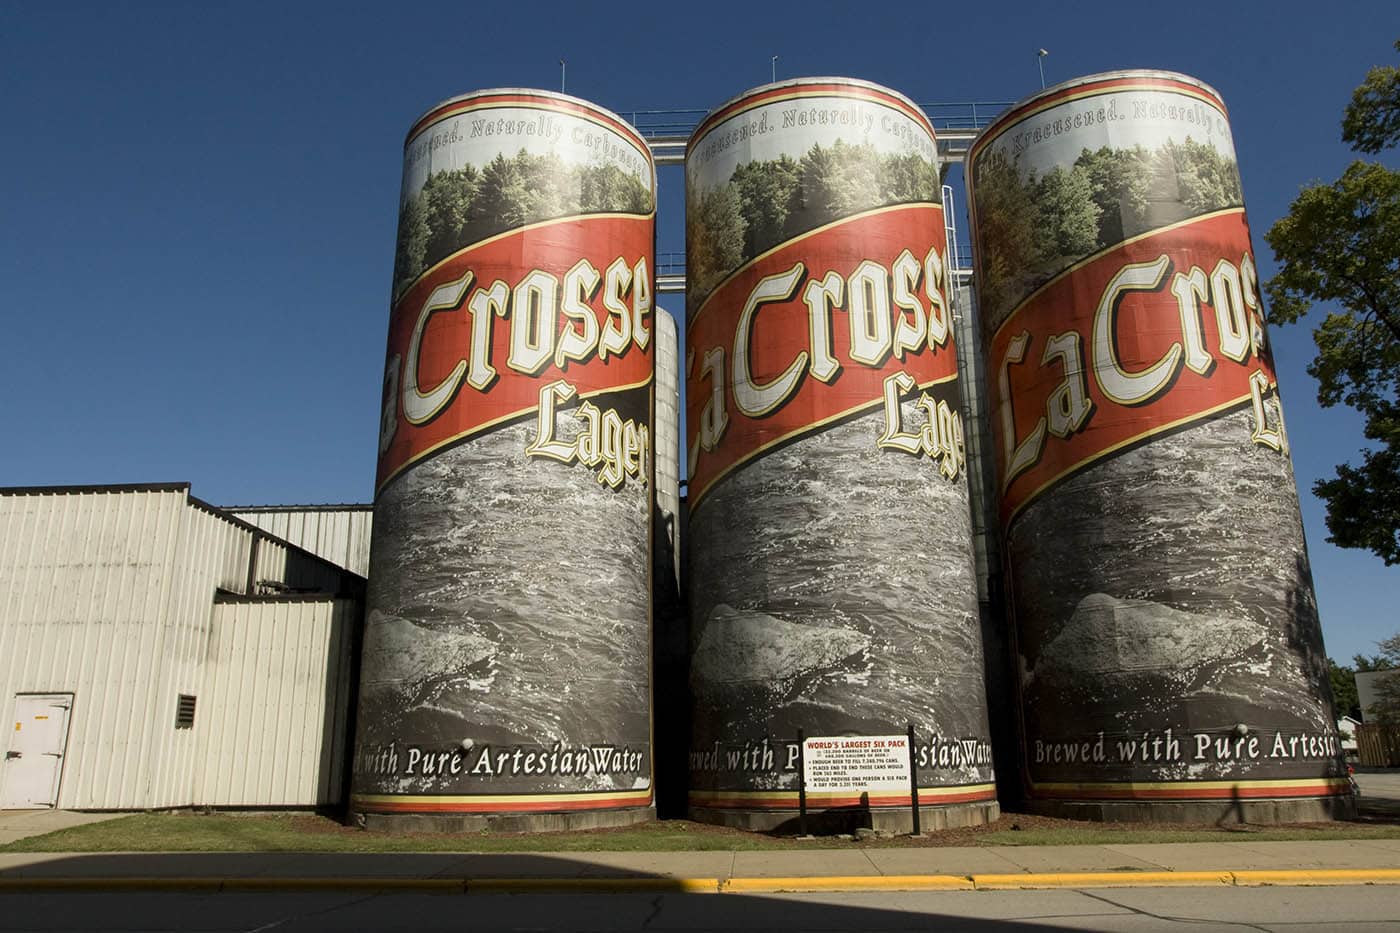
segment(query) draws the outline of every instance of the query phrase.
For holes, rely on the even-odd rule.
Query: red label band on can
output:
[[[1032,294],[1003,323],[990,342],[989,362],[995,367],[989,389],[996,417],[1002,520],[1008,524],[1027,503],[1075,471],[1167,431],[1244,406],[1253,412],[1253,441],[1279,451],[1286,450],[1283,426],[1263,404],[1277,391],[1271,355],[1265,343],[1257,275],[1243,209],[1225,209],[1129,240],[1065,271]]]
[[[1331,712],[1319,621],[1229,120],[1217,93],[1192,78],[1162,72],[1122,72],[1070,81],[1013,107],[984,131],[969,151],[968,177],[1006,572],[1009,620],[1014,628],[1024,777],[1033,804],[1114,807],[1124,800],[1167,808],[1190,800],[1329,797],[1346,789]],[[1151,810],[1098,810],[1099,815],[1146,814]]]
[[[690,502],[697,509],[713,484],[773,446],[807,435],[841,419],[881,409],[885,427],[874,441],[877,447],[930,457],[950,476],[960,475],[965,459],[965,444],[956,401],[935,400],[924,391],[956,380],[956,356],[944,282],[941,208],[936,203],[879,208],[820,228],[776,247],[724,280],[693,316],[688,327],[688,370],[687,421],[692,427]],[[905,421],[902,402],[922,396],[922,419]]]
[[[631,126],[587,102],[543,91],[503,90],[474,93],[433,108],[410,132],[406,148],[385,375],[352,802],[355,811],[376,814],[523,814],[608,809],[645,811],[652,801],[650,660],[653,427],[655,169],[647,145]]]
[[[644,481],[646,424],[631,423],[622,446],[605,433],[599,440],[561,438],[554,433],[553,412],[597,395],[645,386],[651,378],[651,255],[654,237],[651,217],[600,215],[547,221],[476,243],[440,263],[408,288],[398,302],[391,323],[380,445],[379,486],[389,481],[404,468],[448,445],[525,416],[543,418],[526,453],[595,468],[599,481],[615,487],[627,476]]]
[[[914,761],[924,804],[983,806],[995,798],[967,505],[966,442],[958,384],[936,140],[925,114],[901,95],[857,80],[814,78],[758,88],[717,109],[695,131],[687,151],[687,376],[692,723],[690,804],[701,819],[724,810],[756,810],[760,822],[797,807],[798,735],[893,734],[915,725]],[[872,807],[908,806],[909,793],[871,794]],[[855,800],[845,793],[810,798],[814,807],[836,807]]]

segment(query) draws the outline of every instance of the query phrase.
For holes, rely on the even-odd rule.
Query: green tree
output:
[[[1037,265],[1041,274],[1047,276],[1095,251],[1098,242],[1100,209],[1092,195],[1092,187],[1088,173],[1078,166],[1070,169],[1057,166],[1039,179],[1031,178],[1037,215],[1038,246]]]
[[[880,169],[880,201],[884,204],[919,202],[941,203],[941,183],[936,166],[915,152],[900,156],[890,155],[883,158]]]
[[[694,307],[729,273],[743,262],[745,223],[737,187],[727,184],[696,193],[686,207],[688,292],[693,291],[693,298],[688,293],[688,304]]]
[[[472,241],[525,223],[530,195],[520,163],[499,153],[483,170],[477,199],[473,206],[470,221]]]
[[[1360,720],[1361,714],[1355,678],[1356,671],[1351,667],[1337,664],[1330,656],[1327,660],[1335,710],[1338,717],[1348,715]]]
[[[405,201],[400,211],[394,270],[394,293],[395,297],[422,272],[426,265],[427,248],[431,233],[427,224],[421,198],[415,197]]]
[[[625,197],[621,204],[621,210],[641,214],[650,213],[654,208],[654,200],[652,192],[635,176],[623,173],[614,167],[613,171],[624,174],[625,184]]]
[[[596,165],[577,168],[579,208],[584,213],[612,212],[649,213],[652,207],[650,193],[638,178],[613,165]]]
[[[852,145],[838,138],[829,148],[814,144],[798,163],[798,182],[789,201],[788,213],[784,228],[784,238],[790,238],[841,218],[882,205],[881,194],[881,159],[870,144]]]
[[[522,206],[525,223],[532,223],[577,213],[579,209],[578,178],[555,153],[533,156],[522,149],[515,159],[520,173],[523,189]]]
[[[1400,723],[1400,674],[1392,677],[1381,678],[1374,684],[1376,700],[1365,709],[1366,720],[1386,723]],[[1378,642],[1379,653],[1369,657],[1357,655],[1355,660],[1360,664],[1364,660],[1368,666],[1358,670],[1386,671],[1400,669],[1400,633]]]
[[[479,178],[475,168],[465,165],[462,169],[443,171],[430,175],[419,195],[430,234],[427,250],[427,264],[436,263],[461,248],[465,242],[465,230],[471,205],[477,193]]]
[[[818,225],[882,205],[881,188],[881,158],[871,144],[852,145],[838,138],[831,147],[831,174],[820,181],[826,188],[824,199],[827,204],[825,216],[818,221]]]
[[[799,163],[784,154],[777,160],[744,163],[736,168],[729,183],[737,189],[742,214],[746,225],[743,255],[745,259],[752,258],[782,241],[791,201],[800,181]]]
[[[1175,180],[1176,194],[1185,218],[1242,204],[1242,190],[1236,162],[1224,156],[1208,143],[1196,142],[1189,136],[1180,144],[1169,139],[1159,150],[1157,157]]]
[[[1094,151],[1085,148],[1075,164],[1088,176],[1093,200],[1099,209],[1097,247],[1104,248],[1146,231],[1149,227],[1147,218],[1151,164],[1151,154],[1140,145],[1130,149],[1117,149],[1107,146]]]
[[[1334,183],[1305,186],[1284,216],[1265,235],[1282,268],[1267,285],[1272,321],[1286,324],[1302,320],[1317,302],[1336,306],[1313,331],[1318,353],[1308,370],[1319,382],[1318,399],[1323,408],[1345,403],[1365,418],[1364,436],[1371,443],[1360,451],[1361,464],[1339,464],[1335,477],[1318,481],[1312,489],[1327,505],[1328,540],[1340,546],[1371,550],[1388,565],[1400,563],[1400,356],[1400,173],[1374,162],[1356,160]],[[1370,151],[1399,142],[1400,82],[1393,69],[1373,69],[1347,109],[1343,131],[1356,148]]]
[[[1357,151],[1372,154],[1376,154],[1400,141],[1400,69],[1392,66],[1377,66],[1370,70],[1362,84],[1354,92],[1352,100],[1346,111],[1342,126],[1342,138]],[[1396,51],[1400,51],[1400,39],[1395,44]]]
[[[1026,273],[1037,251],[1037,210],[1030,190],[1023,184],[1018,165],[999,149],[979,159],[975,169],[976,205],[980,256],[979,305],[986,316],[986,327],[994,329],[1029,288]]]
[[[1372,655],[1358,654],[1353,656],[1353,663],[1357,672],[1371,672],[1395,669],[1400,666],[1400,645],[1395,644],[1399,636],[1393,636],[1378,645],[1383,649],[1380,653]]]
[[[790,238],[818,226],[833,215],[837,209],[837,194],[834,190],[832,181],[837,171],[836,161],[830,149],[815,144],[800,158],[798,166],[799,178],[790,198],[784,230],[784,238]]]
[[[1374,686],[1375,699],[1366,709],[1366,720],[1392,725],[1400,724],[1400,673],[1378,679]]]

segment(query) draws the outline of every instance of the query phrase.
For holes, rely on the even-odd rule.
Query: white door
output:
[[[0,809],[32,809],[54,807],[56,803],[68,730],[68,723],[73,694],[20,694],[15,696],[14,722],[0,775]]]

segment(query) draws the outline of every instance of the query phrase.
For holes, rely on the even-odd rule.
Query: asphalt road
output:
[[[926,930],[1027,933],[1055,929],[1115,931],[1375,931],[1400,929],[1400,885],[1320,888],[1178,888],[1063,891],[834,893],[814,895],[529,895],[469,896],[270,894],[266,895],[88,894],[0,895],[0,931],[233,931],[291,933],[329,930],[500,931],[836,931]]]
[[[1358,770],[1354,775],[1364,797],[1372,797],[1381,799],[1400,800],[1400,769],[1388,769],[1386,770],[1362,771]]]
[[[1400,817],[1400,770],[1394,769],[1371,771],[1357,771],[1354,775],[1361,793],[1358,803],[1359,814],[1364,818],[1388,820]]]

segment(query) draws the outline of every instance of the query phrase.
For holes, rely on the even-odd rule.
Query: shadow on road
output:
[[[95,854],[51,856],[0,872],[4,878],[168,879],[189,878],[307,878],[366,879],[368,887],[343,891],[277,892],[149,891],[139,887],[105,891],[0,893],[0,931],[140,929],[208,931],[274,929],[281,933],[342,929],[369,930],[576,930],[619,931],[671,929],[782,930],[874,930],[937,929],[1024,933],[1061,928],[1026,920],[997,917],[978,918],[928,911],[929,895],[905,892],[827,893],[816,895],[683,894],[662,890],[610,893],[529,893],[440,896],[372,888],[375,880],[405,878],[665,879],[665,873],[642,874],[608,864],[606,854],[582,853],[577,857],[529,854],[380,854],[265,853]],[[958,892],[937,892],[939,897],[959,897]]]

